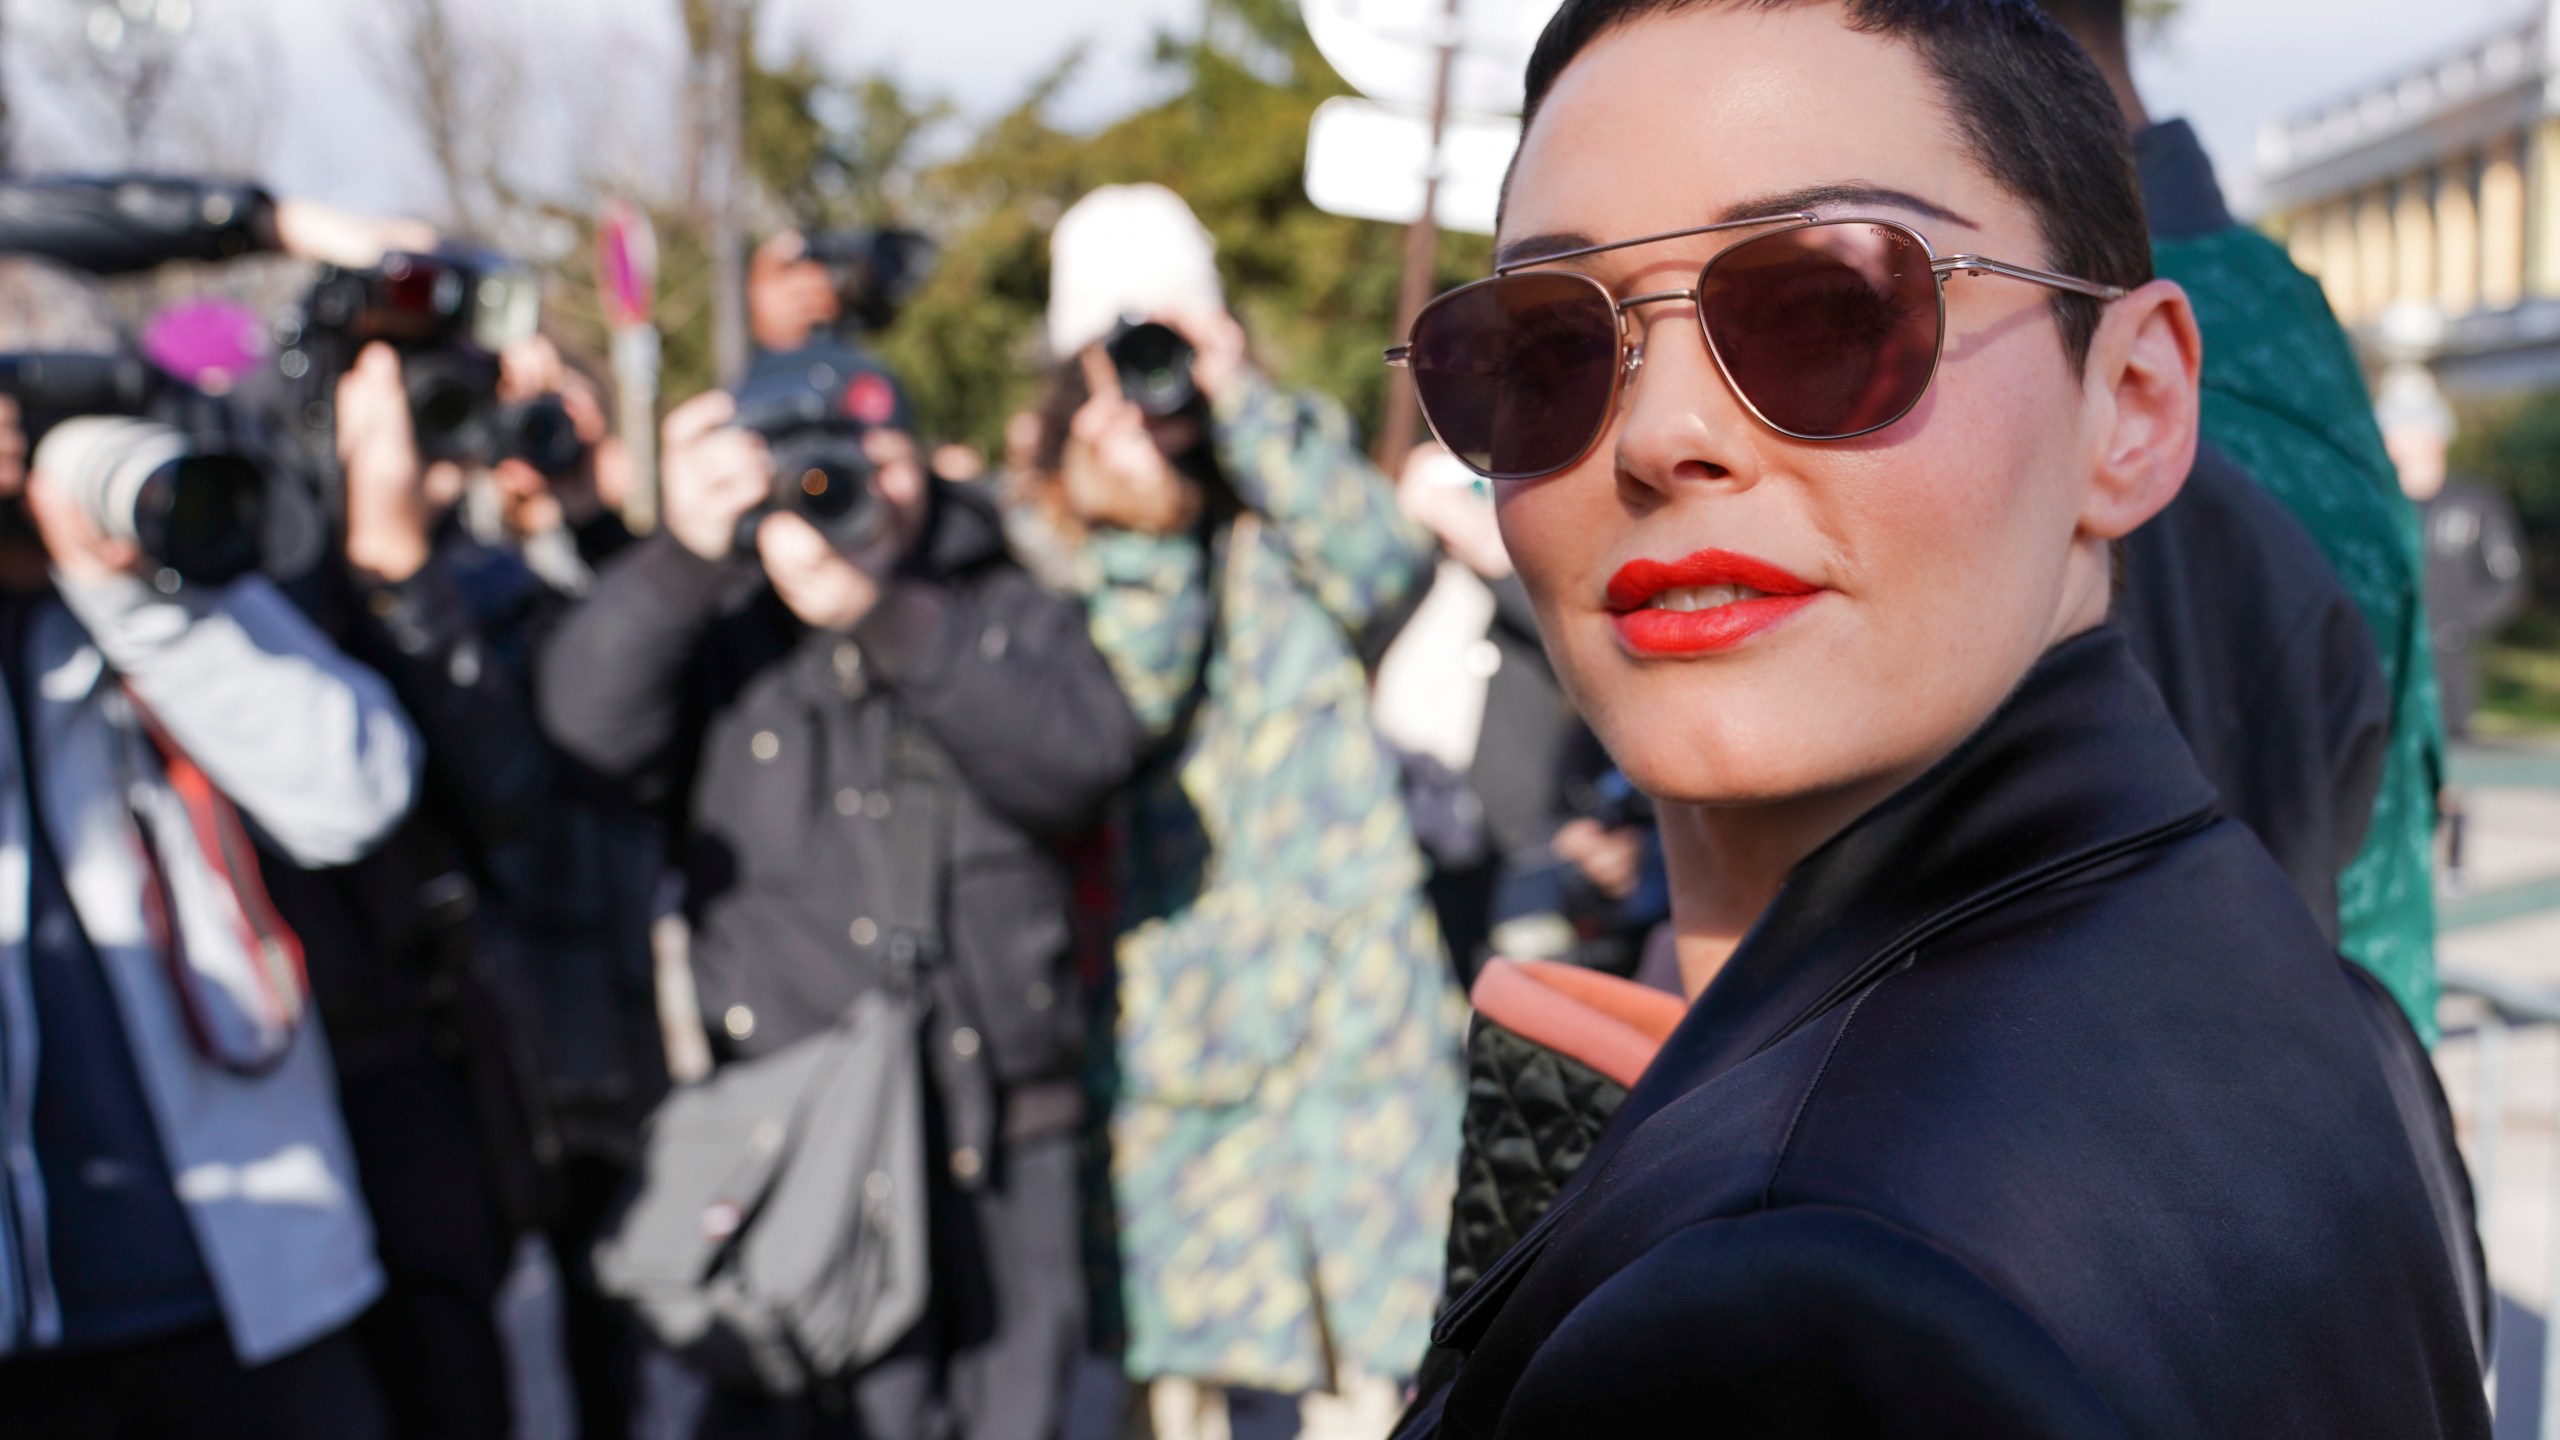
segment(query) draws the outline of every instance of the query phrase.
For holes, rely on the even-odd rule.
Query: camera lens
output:
[[[256,568],[264,497],[263,477],[253,464],[233,454],[187,455],[156,472],[137,494],[133,528],[146,553],[191,584],[221,584]]]
[[[1194,348],[1177,332],[1162,324],[1150,322],[1125,325],[1107,341],[1104,348],[1116,371],[1124,395],[1148,415],[1167,417],[1189,407],[1198,396],[1192,373]]]
[[[423,436],[445,437],[461,430],[469,423],[471,405],[469,393],[456,384],[441,381],[422,387],[415,397],[414,410],[415,421]]]
[[[510,407],[503,411],[498,425],[502,435],[502,456],[523,461],[547,477],[557,478],[572,471],[585,459],[588,448],[558,395],[547,395]]]
[[[807,518],[841,548],[857,548],[874,537],[880,518],[874,500],[873,471],[857,434],[820,432],[792,437],[775,446],[776,503]]]
[[[421,455],[431,460],[450,459],[483,464],[498,458],[499,426],[495,396],[499,368],[494,360],[466,352],[440,351],[403,355],[404,376],[415,436]]]

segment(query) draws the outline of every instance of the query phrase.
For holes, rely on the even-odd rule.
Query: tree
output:
[[[369,61],[413,125],[436,171],[443,194],[446,225],[463,235],[496,240],[502,214],[519,201],[505,167],[517,123],[522,77],[511,46],[495,42],[456,0],[381,0],[380,26],[369,35]]]
[[[873,166],[879,193],[904,192],[903,210],[942,242],[940,266],[905,316],[876,343],[907,383],[926,431],[995,449],[1006,417],[1032,397],[1040,380],[1040,331],[1047,291],[1047,232],[1065,206],[1100,184],[1156,180],[1184,195],[1216,238],[1231,302],[1254,335],[1258,353],[1281,379],[1334,394],[1373,423],[1384,394],[1385,371],[1377,356],[1392,324],[1400,264],[1401,228],[1325,215],[1304,199],[1303,162],[1308,121],[1318,103],[1347,89],[1313,48],[1290,0],[1210,0],[1208,23],[1197,37],[1159,36],[1156,63],[1174,83],[1172,97],[1085,137],[1058,130],[1045,115],[1080,57],[1069,55],[1012,110],[986,126],[959,157],[901,180],[894,164]],[[904,157],[917,132],[898,118],[934,111],[875,78],[862,134],[875,152]],[[1480,237],[1452,236],[1441,243],[1440,278],[1449,284],[1484,271],[1490,249]]]
[[[2560,393],[2544,391],[2473,402],[2460,407],[2455,438],[2447,460],[2453,474],[2479,479],[2507,492],[2516,503],[2533,572],[2535,605],[2547,613],[2560,613]]]

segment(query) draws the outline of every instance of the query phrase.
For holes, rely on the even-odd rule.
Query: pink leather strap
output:
[[[1686,1003],[1680,997],[1599,972],[1556,962],[1495,960],[1487,962],[1469,996],[1477,1013],[1528,1039],[1589,1066],[1622,1085],[1633,1086],[1686,1012]]]

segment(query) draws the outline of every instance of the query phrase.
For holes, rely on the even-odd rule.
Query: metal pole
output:
[[[655,530],[659,520],[656,414],[661,359],[659,333],[653,325],[641,323],[617,328],[611,338],[612,371],[616,384],[617,431],[623,439],[634,472],[632,493],[626,497],[623,513],[628,528],[641,535]]]
[[[2505,1109],[2508,1027],[2503,1013],[2491,1006],[2478,1031],[2475,1082],[2474,1151],[2475,1224],[2484,1247],[2491,1227]],[[2497,1357],[2494,1336],[2484,1378],[2491,1410],[2495,1412],[2498,1395]]]
[[[1407,336],[1419,311],[1428,300],[1436,266],[1437,242],[1436,204],[1444,166],[1444,142],[1455,64],[1462,34],[1460,20],[1461,0],[1445,0],[1441,32],[1438,38],[1436,72],[1430,122],[1430,141],[1421,212],[1407,232],[1395,332],[1398,341]],[[1377,464],[1393,477],[1417,439],[1419,417],[1410,369],[1400,367],[1390,370],[1389,389],[1381,433],[1374,455]]]
[[[744,154],[743,126],[744,0],[714,0],[710,64],[712,83],[706,198],[710,224],[713,296],[713,358],[717,378],[722,385],[733,385],[745,372],[748,345],[743,228]]]

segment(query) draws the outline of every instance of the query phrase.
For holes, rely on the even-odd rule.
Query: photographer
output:
[[[277,904],[309,942],[317,995],[342,1048],[341,1085],[389,1286],[360,1332],[391,1403],[398,1435],[423,1440],[505,1436],[512,1428],[505,1354],[494,1311],[519,1235],[560,1218],[568,1156],[551,1114],[527,996],[558,975],[580,974],[606,989],[645,986],[647,894],[657,875],[656,849],[641,819],[602,820],[533,724],[530,661],[540,633],[564,602],[514,552],[475,541],[456,512],[465,491],[497,481],[423,452],[401,353],[375,342],[329,383],[332,455],[302,455],[344,499],[343,547],[316,587],[341,643],[387,678],[426,741],[424,804],[382,848],[355,866],[277,873]],[[613,1071],[623,1143],[655,1088],[655,1046],[634,1058],[611,1014],[558,1015],[559,1041],[601,1049],[640,1072]]]
[[[22,879],[0,898],[0,1139],[14,1158],[0,1196],[0,1436],[381,1437],[384,1407],[348,1327],[383,1287],[319,1020],[308,1014],[298,944],[270,907],[244,828],[300,865],[344,865],[376,842],[410,807],[420,755],[414,733],[381,680],[338,652],[262,578],[186,581],[135,541],[133,517],[188,453],[184,437],[152,422],[98,417],[60,422],[36,451],[31,475],[15,402],[0,401],[0,657],[11,704],[0,715],[0,869]]]
[[[1112,1172],[1126,1278],[1129,1374],[1151,1383],[1158,1426],[1243,1426],[1248,1391],[1383,1432],[1428,1330],[1438,1281],[1462,1092],[1457,1060],[1460,1010],[1424,889],[1426,868],[1399,794],[1397,764],[1371,725],[1364,658],[1380,653],[1432,577],[1430,537],[1399,513],[1391,484],[1360,455],[1337,405],[1277,387],[1249,363],[1243,330],[1225,308],[1208,233],[1169,190],[1135,185],[1098,190],[1069,210],[1055,230],[1049,328],[1067,428],[1044,441],[1070,502],[1093,532],[1084,548],[1095,638],[1168,755],[1133,795],[1121,941]]]
[[[775,506],[777,455],[799,452],[794,437],[763,438],[728,423],[746,401],[706,394],[670,413],[663,436],[664,529],[607,567],[543,655],[538,684],[544,721],[564,750],[666,808],[678,825],[702,1009],[725,1063],[764,1061],[828,1031],[864,994],[903,984],[917,958],[931,1005],[923,1036],[927,1185],[932,1198],[929,1312],[911,1334],[849,1381],[863,1435],[959,1434],[1032,1440],[1050,1434],[1083,1331],[1075,1151],[1083,1009],[1070,958],[1069,894],[1050,840],[1078,830],[1134,766],[1142,739],[1072,600],[1050,595],[1011,561],[987,500],[923,472],[892,382],[868,368],[846,382],[837,442],[860,453],[790,465],[800,497],[855,479],[855,529]],[[824,1395],[776,1400],[732,1380],[712,1397],[705,1435],[796,1435],[842,1393],[846,1376],[816,1376]],[[940,812],[930,853],[898,839],[929,812]]]
[[[588,1258],[609,1207],[630,1179],[641,1122],[666,1087],[649,930],[665,860],[657,823],[613,783],[551,749],[530,726],[533,654],[628,536],[611,507],[627,487],[629,458],[607,427],[600,389],[539,334],[508,349],[496,396],[518,412],[548,406],[542,440],[478,467],[424,467],[400,438],[407,421],[397,358],[386,349],[367,350],[340,389],[339,429],[349,455],[349,555],[371,598],[363,609],[385,627],[370,645],[412,650],[382,663],[423,715],[449,713],[448,694],[488,689],[492,716],[448,732],[431,724],[429,776],[479,902],[471,941],[526,1022],[521,1027],[559,1154],[542,1223],[562,1280],[562,1340],[582,1434],[627,1435],[638,1385],[636,1326],[597,1291]],[[489,804],[454,792],[474,776],[505,775],[520,762]],[[388,466],[356,455],[387,448]]]

